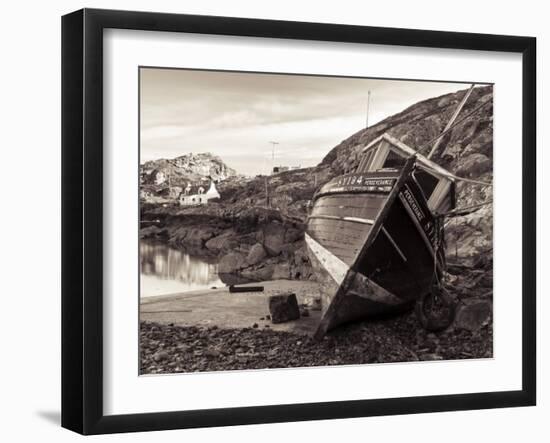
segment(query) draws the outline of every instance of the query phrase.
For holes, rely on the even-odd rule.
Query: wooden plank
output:
[[[357,272],[356,268],[361,261],[379,232],[385,217],[395,200],[401,187],[414,167],[415,161],[415,156],[408,158],[405,164],[398,179],[388,197],[384,206],[379,213],[376,220],[369,233],[363,246],[339,288],[334,296],[330,305],[327,309],[320,323],[314,336],[317,339],[321,339],[326,333],[331,324],[331,320],[336,314],[339,304],[345,296],[353,281]]]
[[[340,230],[352,232],[361,232],[368,231],[372,225],[365,223],[353,223],[349,221],[343,220],[317,219],[310,219],[308,222],[309,227],[308,230],[311,231],[313,230],[324,231]]]
[[[358,233],[355,236],[353,233],[344,231],[321,231],[323,232],[315,231],[311,231],[308,233],[319,241],[327,240],[325,241],[338,241],[344,245],[351,246],[356,246],[360,248],[367,235],[370,230],[365,230],[364,232]]]
[[[306,234],[305,236],[305,240],[309,248],[315,255],[317,259],[328,273],[339,286],[344,279],[349,269],[349,265],[337,257],[330,251]]]
[[[311,215],[308,220],[313,219],[330,220],[348,222],[353,223],[357,223],[371,225],[374,223],[374,220],[372,219],[360,217],[343,216],[333,215]]]
[[[403,300],[385,289],[372,280],[360,273],[357,273],[354,281],[352,291],[353,295],[379,303],[392,306],[403,304],[404,300]]]

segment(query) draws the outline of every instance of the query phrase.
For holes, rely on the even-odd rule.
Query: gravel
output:
[[[140,323],[140,374],[147,374],[299,367],[435,360],[486,358],[492,357],[492,324],[488,324],[474,332],[452,328],[440,333],[428,333],[421,328],[413,312],[400,316],[354,324],[339,328],[319,342],[307,336],[255,327],[239,329],[223,329],[215,327],[187,327],[144,322]]]

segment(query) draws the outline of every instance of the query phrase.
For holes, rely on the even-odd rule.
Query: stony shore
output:
[[[263,282],[266,291],[255,294],[229,294],[222,288],[201,293],[149,298],[142,301],[140,331],[140,373],[144,374],[318,366],[416,361],[491,358],[493,353],[492,300],[492,272],[478,269],[451,268],[458,275],[449,275],[452,295],[458,303],[457,315],[454,323],[447,330],[432,334],[422,328],[413,312],[365,321],[338,328],[330,333],[320,342],[311,338],[321,313],[311,307],[305,309],[304,314],[299,320],[281,324],[271,324],[267,315],[267,299],[270,294],[291,290],[296,292],[301,305],[307,305],[308,298],[315,290],[313,282],[279,281]]]
[[[174,326],[144,321],[140,323],[140,374],[277,368],[324,366],[329,365],[345,365],[433,360],[470,359],[492,357],[492,325],[488,324],[477,331],[451,329],[438,334],[427,333],[420,328],[413,313],[408,313],[402,316],[356,324],[341,328],[325,337],[322,341],[316,341],[308,336],[289,332],[275,331],[265,327],[259,328],[222,329],[217,327]]]

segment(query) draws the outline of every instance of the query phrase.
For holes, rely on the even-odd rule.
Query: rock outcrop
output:
[[[207,153],[203,153],[195,154],[191,153],[171,159],[163,159],[148,161],[140,166],[140,184],[145,185],[150,184],[159,185],[167,185],[169,180],[171,186],[185,187],[188,182],[198,182],[211,179],[217,182],[236,176],[236,171],[225,164],[220,157]]]
[[[163,237],[171,245],[184,248],[201,248],[202,253],[218,255],[222,260],[229,254],[238,254],[243,260],[225,259],[224,267],[250,278],[277,278],[312,279],[311,267],[304,246],[303,237],[309,204],[316,189],[337,175],[355,170],[363,147],[386,132],[415,149],[429,150],[434,138],[441,133],[466,91],[462,91],[423,101],[366,129],[360,130],[332,149],[316,167],[283,172],[275,175],[246,178],[237,175],[220,160],[209,154],[179,157],[178,159],[148,162],[142,166],[143,181],[162,179],[162,174],[151,175],[154,171],[169,172],[173,185],[181,185],[175,177],[186,177],[190,174],[223,179],[217,186],[220,193],[220,201],[199,207],[183,208],[176,205],[141,204],[142,220],[160,220],[156,229],[142,232],[143,236]],[[458,119],[468,117],[445,136],[431,159],[460,177],[492,183],[493,135],[493,90],[491,85],[474,89]],[[492,187],[460,181],[457,187],[457,207],[470,207],[489,202],[468,214],[446,220],[446,238],[449,263],[460,263],[490,272],[492,268]],[[486,104],[472,115],[467,116],[484,102]]]

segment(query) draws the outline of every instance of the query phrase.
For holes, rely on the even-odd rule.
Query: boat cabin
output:
[[[355,173],[374,172],[380,172],[386,170],[400,170],[404,166],[407,159],[416,154],[417,159],[416,166],[412,174],[413,178],[422,190],[431,211],[435,213],[442,213],[455,208],[455,179],[448,171],[418,153],[413,149],[388,134],[383,134],[363,149],[361,161]]]

